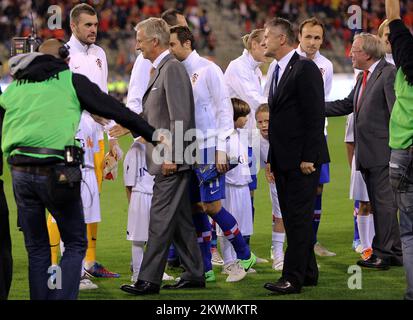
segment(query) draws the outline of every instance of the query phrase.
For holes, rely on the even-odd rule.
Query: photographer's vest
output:
[[[6,111],[3,126],[2,148],[5,156],[8,157],[19,154],[37,158],[43,158],[50,157],[50,155],[25,153],[13,149],[20,147],[33,147],[54,149],[63,151],[65,146],[77,144],[74,139],[79,123],[82,110],[74,88],[72,82],[72,74],[70,70],[65,70],[52,76],[48,79],[40,82],[36,82],[25,79],[13,81],[4,93],[0,97],[0,104]],[[57,157],[63,159],[61,156],[54,155],[53,157]]]
[[[413,87],[408,82],[405,75],[400,67],[397,72],[394,86],[395,90],[396,100],[391,115],[389,127],[390,139],[389,144],[392,149],[405,149],[410,147],[413,142],[413,102]]]

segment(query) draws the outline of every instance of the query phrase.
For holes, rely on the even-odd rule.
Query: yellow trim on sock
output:
[[[47,227],[49,236],[49,240],[51,251],[51,264],[53,265],[57,265],[58,263],[58,257],[60,249],[60,233],[58,229],[57,223],[53,221],[52,215],[49,212],[47,220]]]

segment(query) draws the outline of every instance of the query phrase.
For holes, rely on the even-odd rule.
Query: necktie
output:
[[[279,72],[280,68],[278,64],[277,64],[274,70],[271,82],[270,90],[270,94],[271,94],[273,98],[275,95],[276,90],[279,76]]]
[[[150,77],[152,78],[154,76],[156,69],[156,68],[152,66],[151,70],[150,71]]]
[[[366,85],[369,72],[369,70],[365,70],[363,71],[362,84],[360,90],[360,91],[357,103],[357,112],[360,108],[360,102],[361,98],[364,93],[364,92]]]

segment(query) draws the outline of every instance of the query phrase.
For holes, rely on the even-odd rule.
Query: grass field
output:
[[[356,263],[358,256],[351,248],[353,233],[352,202],[348,199],[349,179],[349,170],[343,140],[345,118],[329,119],[329,147],[331,159],[331,182],[324,187],[323,212],[319,233],[319,241],[331,250],[337,253],[336,257],[317,258],[321,267],[318,287],[304,288],[300,295],[278,296],[268,295],[268,291],[263,288],[264,282],[277,280],[281,274],[271,270],[271,263],[256,266],[257,274],[250,274],[240,283],[226,284],[224,275],[220,275],[220,268],[215,267],[217,282],[213,284],[208,284],[205,290],[186,290],[177,292],[161,291],[160,295],[148,296],[143,299],[188,300],[193,299],[241,300],[266,299],[320,299],[324,300],[335,299],[402,299],[405,287],[404,269],[400,267],[395,267],[388,271],[362,270],[362,289],[350,290],[348,286],[349,273],[348,268]],[[124,293],[119,289],[120,285],[130,281],[130,273],[129,269],[131,245],[126,239],[127,203],[121,175],[116,182],[106,181],[103,186],[102,201],[102,222],[99,227],[97,249],[98,260],[110,270],[121,273],[120,279],[96,279],[100,289],[80,292],[80,299],[142,299]],[[6,168],[4,176],[6,193],[10,210],[10,220],[13,245],[14,273],[10,299],[29,299],[27,267],[27,257],[23,241],[23,234],[16,229],[16,208],[12,194],[9,173]],[[271,207],[268,195],[268,187],[261,172],[259,179],[259,185],[255,199],[256,216],[255,221],[255,232],[251,241],[252,250],[259,256],[269,259],[271,240]],[[123,148],[126,152],[131,140],[124,137],[121,142]],[[177,272],[171,271],[171,275],[178,276]]]

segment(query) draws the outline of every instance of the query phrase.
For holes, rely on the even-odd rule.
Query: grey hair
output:
[[[165,47],[169,46],[170,35],[169,26],[164,20],[160,18],[156,18],[152,17],[138,23],[135,28],[135,31],[139,31],[137,30],[142,29],[146,37],[150,38],[154,38],[158,39],[161,46]]]
[[[378,37],[372,34],[368,33],[361,33],[354,36],[354,40],[360,38],[364,41],[363,42],[361,49],[368,55],[372,57],[373,59],[378,60],[382,59],[384,57],[385,53],[382,43]]]

